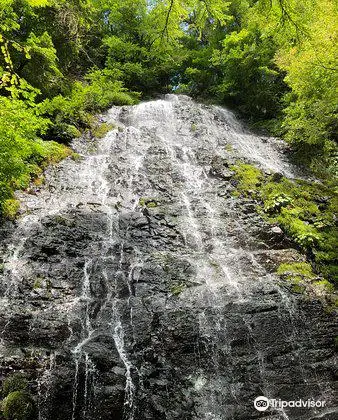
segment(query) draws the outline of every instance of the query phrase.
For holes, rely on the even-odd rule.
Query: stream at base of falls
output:
[[[21,193],[22,214],[16,223],[7,223],[0,227],[0,252],[2,256],[0,278],[0,344],[1,380],[14,372],[24,372],[29,380],[31,393],[37,402],[40,420],[249,420],[253,419],[292,420],[337,419],[338,413],[335,374],[335,352],[334,339],[337,334],[336,317],[323,309],[321,302],[292,292],[274,273],[281,262],[300,259],[298,251],[258,215],[253,200],[233,197],[235,186],[230,167],[239,161],[253,163],[268,173],[277,172],[291,178],[299,176],[296,169],[287,161],[284,144],[279,140],[250,133],[230,111],[216,106],[199,105],[186,96],[167,95],[164,99],[147,102],[134,106],[114,107],[102,117],[116,127],[101,140],[82,138],[74,140],[73,148],[82,157],[75,161],[69,158],[46,171],[46,184],[35,194]],[[323,407],[270,407],[265,411],[256,410],[253,403],[258,396],[285,401],[324,401]]]

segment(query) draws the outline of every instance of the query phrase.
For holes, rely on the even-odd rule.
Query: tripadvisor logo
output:
[[[269,399],[263,396],[259,396],[261,397],[257,397],[254,402],[254,407],[259,411],[265,411],[268,409],[269,405]]]
[[[324,407],[326,402],[318,400],[317,401],[308,399],[308,400],[285,401],[278,399],[269,399],[263,396],[260,396],[255,399],[254,404],[255,409],[259,411],[266,411],[270,407],[276,409],[283,409],[288,407],[291,408],[297,407],[298,408],[320,408]]]

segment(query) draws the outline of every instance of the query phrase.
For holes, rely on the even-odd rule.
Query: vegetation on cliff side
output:
[[[307,257],[315,271],[319,272],[337,286],[338,272],[338,257],[337,253],[338,235],[337,220],[338,198],[334,189],[320,182],[312,182],[301,180],[290,180],[278,174],[268,175],[251,165],[239,161],[238,164],[231,167],[236,183],[236,188],[234,194],[252,198],[257,201],[257,209],[268,221],[281,227],[286,235],[290,238]],[[301,264],[290,270],[309,277],[313,276],[309,264]],[[291,267],[282,267],[281,272],[288,272]]]
[[[92,115],[114,104],[132,104],[141,99],[168,92],[179,92],[233,106],[255,125],[263,126],[284,137],[292,146],[296,159],[313,170],[332,191],[336,187],[337,173],[337,101],[335,87],[337,83],[337,3],[332,0],[202,0],[69,0],[3,0],[0,5],[0,213],[13,218],[18,208],[13,193],[18,188],[26,188],[30,181],[38,176],[45,165],[59,160],[70,154],[67,145],[72,138],[93,125]],[[310,241],[331,243],[333,239],[318,226],[308,226],[296,210],[290,215],[282,204],[278,217],[290,232],[304,227],[306,239],[298,238],[298,242]],[[318,220],[321,209],[317,202],[311,210]],[[291,196],[294,191],[285,181],[282,185]],[[299,227],[293,226],[299,218]],[[306,191],[308,187],[296,186]]]

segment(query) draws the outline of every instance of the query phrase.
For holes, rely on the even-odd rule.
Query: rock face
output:
[[[100,141],[77,140],[73,147],[84,157],[78,163],[69,159],[47,171],[45,187],[35,195],[21,194],[23,214],[15,225],[4,225],[0,231],[3,262],[1,271],[0,346],[2,379],[16,371],[25,372],[39,407],[39,420],[217,420],[284,419],[301,420],[337,418],[334,389],[334,338],[337,333],[334,315],[323,310],[321,303],[290,292],[272,272],[284,256],[297,255],[278,229],[269,227],[255,212],[255,202],[232,197],[235,187],[229,167],[239,159],[252,161],[266,170],[293,176],[295,171],[283,158],[282,145],[274,139],[262,139],[246,132],[230,112],[220,108],[197,105],[188,98],[170,95],[165,99],[128,107],[113,108],[105,117],[120,126]],[[324,400],[325,408],[284,408],[258,412],[253,405],[254,398],[261,396],[284,400]]]

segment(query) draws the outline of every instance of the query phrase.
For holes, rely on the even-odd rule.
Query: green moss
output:
[[[34,281],[33,285],[33,289],[38,289],[42,287],[43,282],[43,278],[39,277],[37,277]]]
[[[324,291],[330,293],[334,292],[334,287],[329,281],[324,279],[325,280],[322,280],[314,282],[314,286],[319,289]]]
[[[3,382],[1,390],[2,396],[5,397],[9,394],[15,391],[22,391],[27,389],[28,385],[28,381],[25,375],[21,373],[14,373],[14,374],[6,378]]]
[[[97,138],[102,138],[109,132],[115,128],[116,128],[116,126],[112,124],[108,123],[103,123],[93,127],[91,130],[93,136]]]
[[[61,161],[72,153],[71,149],[61,144],[51,141],[44,141],[40,139],[35,139],[35,141],[31,143],[31,148],[29,152],[22,163],[22,170],[20,174],[15,173],[9,181],[4,182],[0,179],[0,212],[3,217],[13,220],[16,216],[20,206],[18,201],[13,198],[15,189],[27,189],[32,181],[36,186],[40,186],[44,182],[44,178],[42,175],[43,169],[49,165]]]
[[[20,208],[20,204],[18,200],[17,200],[13,198],[5,200],[2,204],[1,209],[1,211],[3,217],[8,219],[13,220],[15,219]]]
[[[72,154],[72,150],[68,147],[62,144],[52,141],[38,141],[37,144],[38,150],[35,158],[38,163],[43,167],[45,167],[50,164],[54,164],[59,162]]]
[[[81,155],[75,152],[73,152],[70,157],[72,157],[70,158],[76,162],[80,161],[82,159]]]
[[[292,287],[292,291],[295,293],[301,294],[305,292],[306,291],[306,287],[300,284],[294,284]]]
[[[290,180],[279,174],[274,174],[270,176],[265,175],[258,169],[251,165],[244,163],[239,163],[229,168],[234,171],[237,184],[233,196],[252,196],[261,203],[258,210],[267,221],[277,224],[281,227],[288,237],[294,241],[304,253],[312,255],[315,264],[315,268],[331,281],[335,281],[338,277],[337,249],[338,245],[338,228],[336,224],[336,215],[338,211],[338,197],[334,189],[319,182],[310,182],[302,180]]]
[[[257,189],[260,185],[263,178],[263,174],[259,169],[251,165],[243,163],[239,163],[239,164],[231,166],[229,169],[235,172],[235,176],[234,176],[237,181],[237,191],[242,195],[246,196],[250,195],[254,195],[257,193]]]
[[[310,249],[315,258],[315,261],[325,276],[328,276],[333,279],[337,273],[337,258],[336,251],[338,244],[338,231],[335,225],[335,215],[338,208],[336,198],[334,192],[321,184],[298,181],[294,182],[289,180],[283,179],[281,183],[275,184],[270,182],[263,186],[261,193],[261,197],[264,203],[264,210],[269,212],[269,218],[277,221],[286,233],[304,250],[308,252]],[[289,199],[280,206],[271,206],[271,203],[282,194]]]
[[[294,263],[283,263],[279,266],[277,270],[277,274],[282,275],[288,274],[299,275],[309,278],[313,278],[316,277],[312,269],[312,267],[309,263],[303,262],[296,262]]]
[[[173,295],[177,296],[183,292],[186,288],[186,285],[182,283],[181,284],[173,286],[170,290]]]
[[[154,199],[143,197],[142,196],[139,200],[139,204],[141,207],[154,208],[158,207],[158,203]]]
[[[233,152],[234,149],[232,145],[230,144],[226,144],[225,146],[225,150],[230,153]]]
[[[319,182],[310,182],[302,180],[290,180],[279,174],[274,174],[270,176],[265,175],[258,169],[251,165],[244,163],[239,163],[229,168],[234,171],[237,184],[234,196],[252,196],[261,203],[258,210],[267,221],[278,224],[290,239],[294,241],[304,253],[312,255],[315,264],[315,268],[331,281],[338,278],[337,250],[338,246],[338,229],[336,225],[336,215],[338,211],[338,197],[334,189]]]
[[[194,123],[192,123],[191,126],[191,130],[192,132],[196,132],[197,130],[197,125]]]
[[[278,221],[285,231],[291,236],[294,241],[304,249],[310,249],[314,247],[319,246],[322,242],[322,236],[320,232],[312,225],[307,221],[302,220],[294,215],[293,216],[291,211],[281,212],[281,216],[278,217]]]
[[[22,391],[15,391],[8,394],[2,402],[1,406],[4,418],[7,420],[35,420],[37,415],[37,411],[35,402],[32,397],[28,392]]]
[[[296,293],[304,293],[306,290],[306,282],[311,281],[317,277],[315,273],[313,272],[312,267],[309,263],[303,262],[294,262],[292,263],[281,263],[277,270],[277,273],[292,284],[292,291]]]

